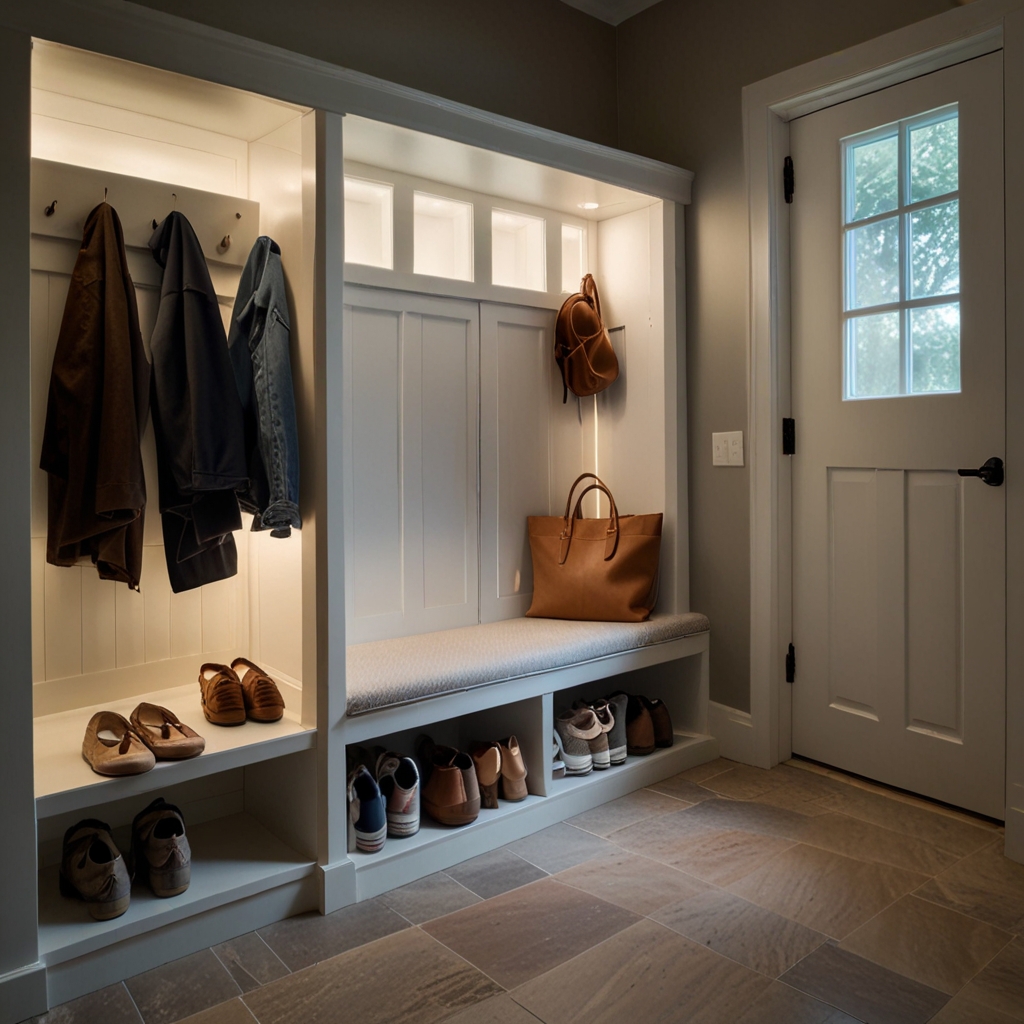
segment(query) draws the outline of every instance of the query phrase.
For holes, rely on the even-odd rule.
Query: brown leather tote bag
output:
[[[602,318],[599,294],[593,275],[587,274],[581,282],[580,291],[565,300],[556,318],[554,352],[563,380],[563,405],[567,400],[568,391],[579,397],[590,396],[603,390],[616,380],[619,374],[618,361]]]
[[[649,617],[657,597],[663,514],[620,515],[610,490],[596,475],[587,473],[578,477],[571,487],[563,516],[528,516],[528,530],[533,564],[534,592],[527,616],[598,621],[644,621]],[[582,498],[593,489],[607,494],[611,511],[608,519],[582,519]],[[573,495],[578,485],[587,478],[595,481],[582,489],[572,509]]]

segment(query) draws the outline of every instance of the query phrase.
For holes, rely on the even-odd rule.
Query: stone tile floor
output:
[[[1024,1021],[1024,867],[1002,857],[1002,829],[936,805],[795,761],[767,772],[720,759],[571,819],[506,847],[329,916],[302,915],[184,958],[51,1010],[37,1024],[317,1024],[322,1021],[379,1024],[654,1024],[659,1021],[720,1024],[999,1024]]]

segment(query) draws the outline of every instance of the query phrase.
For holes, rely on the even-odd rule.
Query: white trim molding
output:
[[[6,4],[0,7],[0,25],[53,41],[252,91],[328,112],[360,115],[534,161],[683,204],[689,204],[693,173],[671,165],[552,131],[240,36],[121,0],[50,0],[33,4]]]
[[[708,709],[708,732],[718,740],[720,756],[743,763],[755,763],[755,737],[751,714],[709,700]]]
[[[785,653],[792,635],[792,575],[789,459],[781,455],[781,418],[789,413],[789,217],[783,194],[783,162],[789,147],[789,121],[797,117],[1002,48],[1007,71],[1005,105],[1007,182],[1024,180],[1024,75],[1024,3],[1020,0],[981,0],[753,84],[743,89],[743,120],[750,237],[748,387],[751,548],[751,598],[750,755],[740,759],[767,768],[791,755],[791,696],[784,678]],[[1024,264],[1020,239],[1024,230],[1024,203],[1007,203],[1007,297],[1022,308],[1007,309],[1007,393],[1024,387],[1024,356],[1012,342],[1024,329],[1024,301],[1015,298]],[[1013,753],[1024,746],[1024,640],[1008,636],[1008,792],[1024,792],[1024,756]],[[1008,623],[1024,618],[1024,525],[1024,477],[1019,498],[1008,490]],[[1018,417],[1007,404],[1007,461],[1010,466],[1024,462],[1024,412]],[[1007,850],[1024,860],[1024,812],[1007,822]],[[1020,190],[1007,188],[1008,198]]]

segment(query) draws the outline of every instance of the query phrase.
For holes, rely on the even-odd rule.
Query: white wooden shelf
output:
[[[517,804],[499,800],[498,809],[482,809],[475,823],[448,829],[433,822],[424,815],[420,830],[414,837],[387,840],[381,852],[370,854],[357,851],[348,854],[356,867],[357,899],[363,900],[524,837],[550,825],[718,756],[718,743],[712,736],[677,733],[673,746],[644,757],[628,757],[626,764],[580,777],[547,780],[548,796],[531,795]]]
[[[316,729],[304,727],[287,709],[284,718],[274,723],[247,722],[241,726],[221,727],[207,722],[202,711],[198,683],[35,718],[34,725],[35,790],[37,818],[44,818],[114,800],[150,792],[178,783],[311,748],[316,744]],[[158,761],[154,770],[138,775],[112,778],[95,774],[81,755],[85,727],[96,710],[112,710],[128,718],[135,707],[144,700],[167,708],[207,740],[204,754],[182,761]]]
[[[227,904],[303,878],[313,872],[316,864],[285,844],[249,814],[240,814],[207,822],[187,829],[192,855],[191,884],[181,896],[164,899],[156,898],[144,884],[134,884],[130,907],[124,915],[109,921],[95,921],[90,917],[84,903],[59,895],[57,866],[43,868],[39,873],[39,958],[50,967]]]

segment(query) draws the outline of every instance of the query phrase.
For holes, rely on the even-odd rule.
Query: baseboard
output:
[[[331,913],[356,901],[356,880],[355,865],[347,856],[344,860],[318,867],[317,871],[320,883],[321,912],[325,914]]]
[[[756,764],[755,749],[755,737],[752,716],[748,713],[709,700],[709,733],[719,741],[720,756],[739,762],[749,764]]]
[[[0,976],[0,1024],[16,1024],[36,1015],[44,1013],[47,1008],[46,970],[43,964],[38,962],[23,968]]]
[[[1024,863],[1024,785],[1016,783],[1008,786],[1005,831],[1005,855],[1010,859],[1019,863]]]

